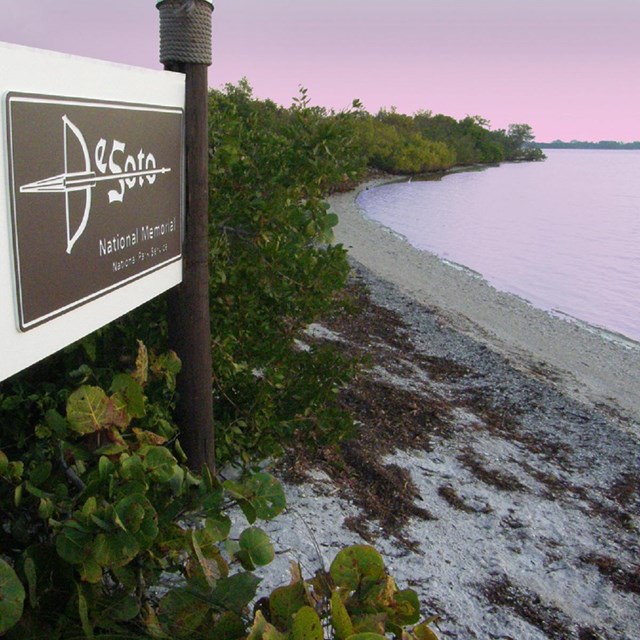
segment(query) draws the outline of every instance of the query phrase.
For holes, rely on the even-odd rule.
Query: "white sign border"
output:
[[[18,330],[16,320],[17,293],[15,286],[10,206],[7,135],[4,129],[7,117],[5,95],[10,92],[50,95],[65,95],[84,100],[127,103],[172,108],[185,108],[185,78],[183,74],[145,69],[4,43],[0,43],[0,95],[2,99],[2,151],[0,155],[0,209],[7,220],[0,224],[0,357],[0,381],[5,379],[89,334],[181,282],[182,278],[182,261],[178,260],[53,319],[24,333]]]

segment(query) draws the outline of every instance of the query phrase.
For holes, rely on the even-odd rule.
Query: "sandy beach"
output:
[[[498,292],[476,276],[412,248],[404,240],[361,215],[354,192],[332,196],[329,204],[340,217],[335,239],[348,247],[353,270],[350,286],[360,308],[355,316],[337,314],[309,327],[302,348],[329,343],[349,356],[364,357],[369,364],[340,395],[340,403],[353,414],[358,429],[353,440],[313,451],[294,447],[273,471],[285,482],[288,510],[265,527],[277,548],[276,560],[265,569],[261,595],[288,581],[290,561],[299,563],[306,577],[327,566],[344,545],[369,542],[379,549],[399,586],[416,589],[425,614],[437,614],[441,640],[631,640],[640,637],[640,435],[639,431],[640,355],[638,344],[551,316],[508,294]]]
[[[380,185],[380,180],[367,183],[355,191],[332,196],[330,203],[333,211],[338,214],[340,221],[335,233],[337,241],[349,249],[350,256],[380,277],[396,284],[402,292],[434,310],[444,322],[506,356],[514,365],[531,373],[552,380],[565,392],[583,401],[596,405],[606,405],[636,423],[640,422],[640,345],[621,336],[615,336],[580,323],[567,321],[535,308],[513,295],[498,291],[481,278],[460,267],[449,264],[426,252],[415,249],[404,239],[366,217],[356,203],[359,191]]]

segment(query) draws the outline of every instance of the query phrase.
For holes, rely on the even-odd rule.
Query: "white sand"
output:
[[[411,247],[406,241],[363,216],[353,192],[331,197],[331,207],[341,218],[335,236],[366,269],[356,269],[357,277],[369,287],[372,302],[404,318],[403,334],[418,356],[373,336],[370,348],[377,364],[364,375],[432,402],[452,404],[449,431],[431,434],[431,450],[395,450],[391,433],[388,453],[380,463],[400,467],[410,473],[418,505],[436,519],[412,517],[402,533],[418,545],[415,551],[386,535],[375,520],[366,524],[400,588],[415,588],[426,613],[439,613],[442,640],[579,640],[585,638],[628,640],[640,637],[640,596],[613,578],[632,580],[638,570],[640,515],[637,493],[620,494],[637,476],[640,435],[640,345],[550,315],[509,294],[498,292],[477,276]],[[323,565],[327,567],[340,548],[363,540],[346,526],[346,518],[361,514],[354,498],[316,468],[301,486],[286,485],[288,511],[265,526],[278,551],[275,562],[265,568],[261,596],[287,581],[290,560],[300,562],[305,576],[310,576]],[[492,406],[514,417],[513,429],[504,432],[463,401],[471,386]],[[469,376],[438,382],[420,365],[424,353],[469,367]],[[309,332],[312,338],[349,345],[349,338],[313,324]],[[615,576],[602,575],[591,559],[602,558],[616,566]],[[468,508],[461,509],[445,498],[442,488],[453,491]],[[490,481],[500,473],[517,481],[510,489]],[[584,402],[601,405],[600,410],[585,409]],[[469,458],[485,470],[479,475]]]
[[[610,334],[581,323],[567,321],[535,308],[516,296],[498,291],[481,278],[462,268],[445,262],[434,255],[414,248],[405,239],[366,217],[356,202],[358,193],[364,189],[373,188],[383,181],[377,180],[364,185],[358,190],[330,197],[331,210],[339,215],[340,222],[335,232],[336,241],[348,248],[350,256],[380,277],[396,284],[402,292],[433,309],[444,322],[506,356],[514,366],[538,376],[546,374],[564,392],[588,404],[605,405],[636,423],[640,423],[640,345],[621,336]]]

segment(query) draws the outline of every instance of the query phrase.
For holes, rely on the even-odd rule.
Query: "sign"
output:
[[[184,195],[183,120],[185,85],[183,74],[138,68],[0,43],[0,353],[0,381],[88,334],[181,282]]]
[[[183,113],[181,109],[99,102],[37,95],[8,93],[6,100],[14,264],[18,298],[19,328],[24,331],[181,258],[182,156]]]

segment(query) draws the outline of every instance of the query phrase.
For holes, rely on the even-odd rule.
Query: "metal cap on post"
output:
[[[207,68],[211,63],[211,16],[213,9],[212,0],[159,0],[156,4],[160,14],[160,59],[165,68],[185,74],[186,209],[182,283],[171,291],[168,300],[169,343],[182,360],[182,369],[177,380],[178,401],[176,409],[176,420],[180,429],[180,439],[190,467],[199,472],[204,465],[213,471],[215,466],[213,420],[211,332],[209,302],[208,145],[208,87]]]

